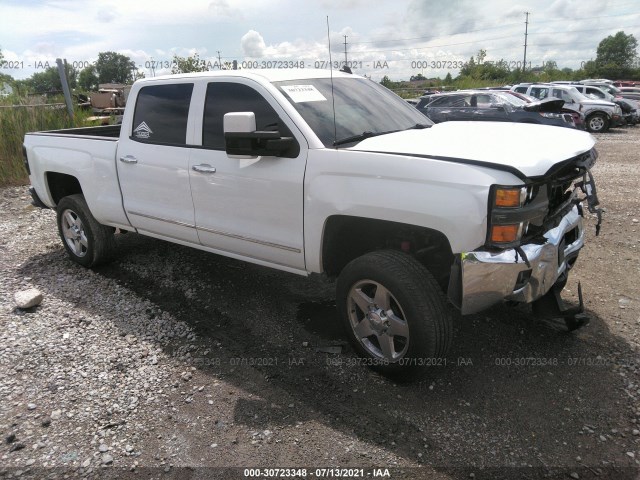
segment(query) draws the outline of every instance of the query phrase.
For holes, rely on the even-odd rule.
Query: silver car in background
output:
[[[606,101],[592,99],[583,95],[574,87],[563,85],[544,83],[537,84],[523,83],[512,87],[511,90],[520,93],[526,94],[541,100],[545,98],[552,97],[558,98],[565,101],[564,107],[578,112],[584,115],[586,130],[593,133],[599,133],[606,132],[609,128],[624,125],[625,121],[622,115],[622,111],[620,107],[614,103]]]

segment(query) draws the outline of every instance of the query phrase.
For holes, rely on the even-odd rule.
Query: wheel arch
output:
[[[608,112],[604,110],[594,110],[589,112],[588,112],[585,117],[585,120],[587,120],[594,115],[597,114],[604,115],[609,121],[611,118],[611,114]]]
[[[324,226],[321,250],[321,261],[322,271],[332,277],[337,276],[348,263],[358,257],[371,252],[384,249],[402,251],[414,257],[432,273],[445,292],[454,258],[449,240],[442,232],[425,227],[384,220],[344,215],[334,215],[327,218]]]
[[[45,183],[51,199],[56,206],[59,203],[61,199],[67,196],[75,194],[84,194],[78,178],[72,175],[56,172],[45,172]]]

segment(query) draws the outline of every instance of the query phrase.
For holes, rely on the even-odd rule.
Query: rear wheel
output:
[[[395,251],[379,251],[364,255],[350,262],[341,273],[337,283],[337,306],[349,339],[359,354],[367,359],[367,364],[386,373],[391,373],[438,364],[449,348],[452,336],[452,322],[449,309],[437,282],[424,266],[407,254]]]
[[[57,221],[60,238],[70,258],[77,263],[86,267],[92,267],[108,259],[114,247],[114,240],[113,229],[100,224],[92,215],[82,194],[75,194],[63,198],[57,205]]]
[[[606,132],[609,128],[609,119],[603,114],[597,113],[588,117],[586,121],[586,126],[588,131],[594,133],[602,133]]]

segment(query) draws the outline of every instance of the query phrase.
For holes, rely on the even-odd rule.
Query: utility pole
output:
[[[66,68],[67,64],[66,59],[64,61],[57,57],[56,62],[61,83],[68,112],[72,126],[74,126],[74,112],[71,94],[68,82]]]
[[[345,66],[349,65],[348,64],[347,53],[347,35],[344,35],[344,46],[345,62]]]
[[[219,64],[218,62],[219,68],[219,70],[222,70],[221,55],[221,53],[218,49],[217,54],[218,52],[218,56]]]
[[[524,57],[523,62],[522,73],[524,73],[526,68],[526,57],[527,49],[528,29],[528,20],[530,12],[525,12],[526,17],[525,24],[525,34],[524,53]]]

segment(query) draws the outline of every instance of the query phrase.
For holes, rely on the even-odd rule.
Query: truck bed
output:
[[[50,188],[51,174],[55,175],[56,182],[64,184],[63,177],[72,178],[82,186],[82,192],[93,215],[100,223],[119,226],[123,228],[128,227],[128,221],[122,207],[122,200],[118,180],[116,159],[120,129],[120,125],[65,129],[25,134],[24,145],[31,171],[30,180],[42,202],[49,207],[55,207],[58,201],[55,188]]]

